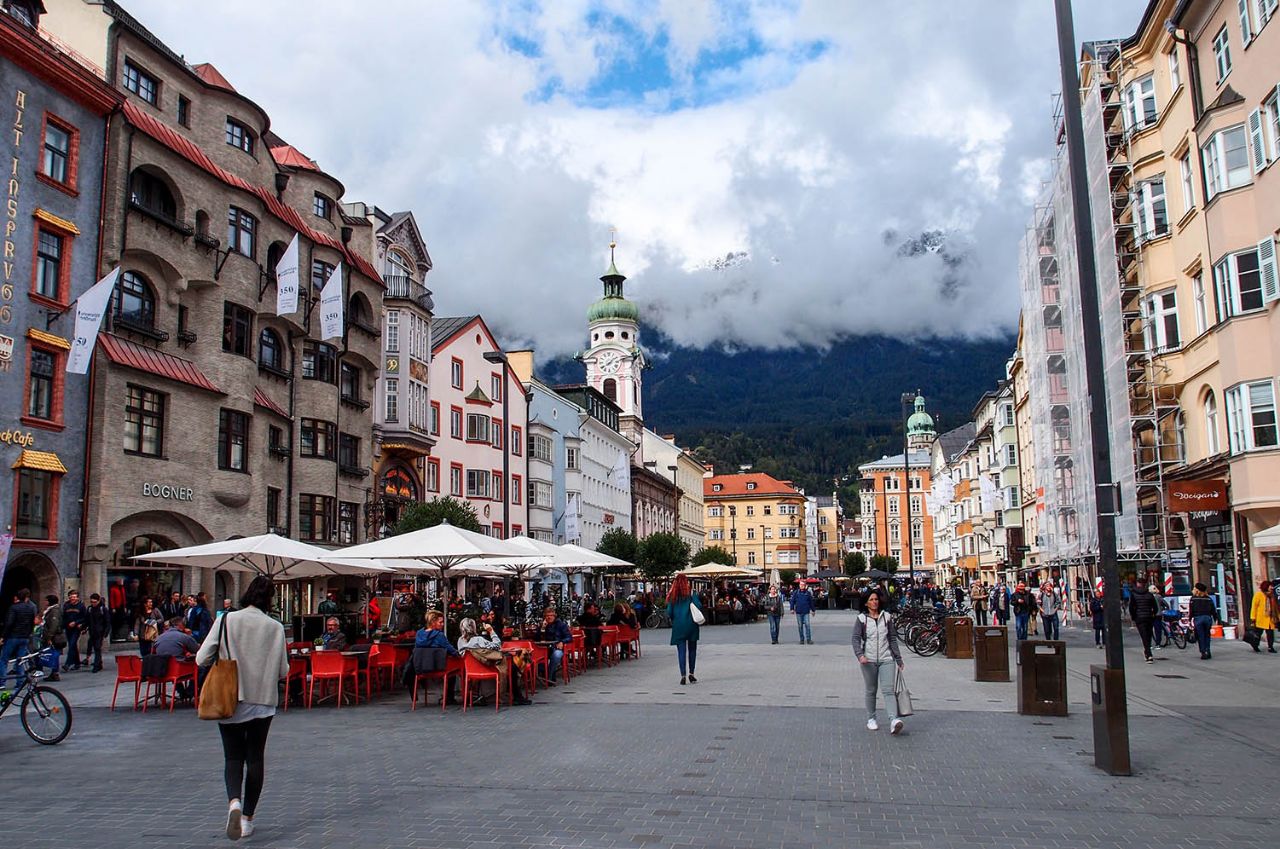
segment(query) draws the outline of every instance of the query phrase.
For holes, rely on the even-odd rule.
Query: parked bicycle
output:
[[[671,621],[666,611],[665,607],[659,607],[645,619],[645,627],[651,629],[671,627]]]
[[[1189,641],[1196,640],[1194,630],[1182,621],[1180,611],[1166,611],[1162,614],[1165,634],[1164,641],[1158,644],[1162,647],[1168,647],[1171,642],[1181,650],[1186,648]]]
[[[46,745],[57,745],[70,733],[73,718],[70,704],[64,695],[56,689],[40,682],[46,676],[46,670],[41,664],[41,652],[37,651],[14,660],[25,673],[24,683],[12,694],[7,690],[0,690],[0,717],[15,703],[20,705],[21,725],[34,742]]]

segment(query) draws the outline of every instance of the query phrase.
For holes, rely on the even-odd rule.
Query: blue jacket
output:
[[[557,617],[556,621],[549,626],[544,623],[539,630],[541,641],[554,642],[569,644],[573,642],[573,637],[570,629],[566,623]]]
[[[694,621],[689,607],[697,605],[701,611],[701,606],[696,603],[693,597],[689,597],[667,603],[667,611],[672,623],[670,645],[677,645],[683,641],[697,642],[700,636],[700,627]]]
[[[814,598],[811,592],[806,589],[802,589],[792,592],[790,599],[790,605],[793,612],[800,615],[809,614],[815,609],[814,602]]]
[[[457,657],[461,654],[449,641],[444,631],[424,628],[417,631],[415,641],[415,648],[440,648],[446,650],[449,655]]]

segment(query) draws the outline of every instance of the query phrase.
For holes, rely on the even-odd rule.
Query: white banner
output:
[[[980,504],[981,512],[990,513],[1004,509],[1003,500],[1003,495],[993,481],[986,476],[982,476],[979,480]]]
[[[77,299],[75,303],[75,326],[71,349],[67,355],[66,373],[84,374],[88,371],[102,319],[122,269],[117,267]]]
[[[579,510],[578,497],[572,494],[567,501],[565,517],[565,530],[566,542],[574,542],[580,539],[579,520]]]
[[[298,310],[299,274],[299,237],[296,233],[291,242],[276,266],[277,294],[276,315],[290,315]]]
[[[630,466],[629,459],[625,451],[619,450],[617,459],[608,476],[613,479],[614,485],[630,492]]]
[[[322,289],[320,299],[321,323],[320,340],[326,340],[342,336],[344,321],[344,303],[342,282],[343,266],[340,261],[335,267]]]

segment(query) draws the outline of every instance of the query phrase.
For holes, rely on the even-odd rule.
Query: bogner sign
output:
[[[1195,512],[1229,510],[1225,480],[1192,480],[1190,481],[1173,481],[1168,484],[1166,492],[1168,507],[1171,512],[1188,513]]]

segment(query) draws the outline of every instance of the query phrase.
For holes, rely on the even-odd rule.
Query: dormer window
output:
[[[226,121],[225,133],[226,143],[252,155],[254,150],[254,138],[250,129],[244,124],[232,118],[228,117]]]
[[[745,485],[747,490],[752,491],[756,489],[756,484],[753,482],[749,482]]]
[[[322,193],[316,192],[313,198],[313,215],[327,220],[331,220],[332,212],[332,200]]]
[[[723,487],[721,484],[713,484],[712,488],[714,492],[718,492],[722,491]]]
[[[10,0],[4,3],[5,11],[31,29],[37,29],[39,10],[31,0]]]

